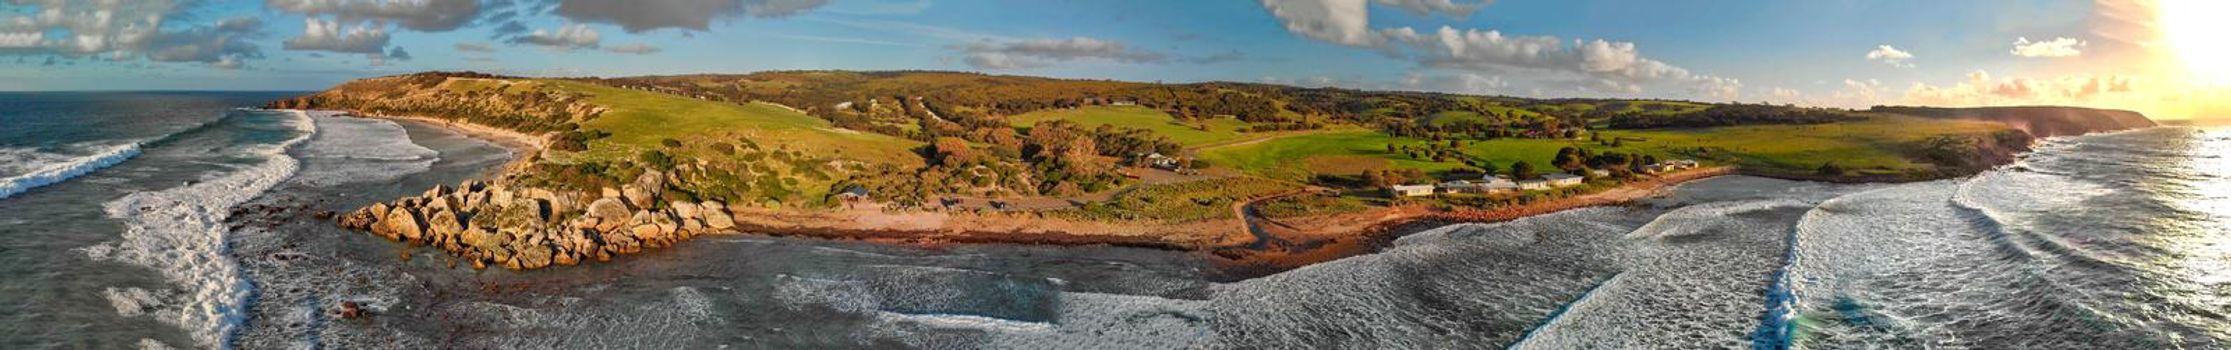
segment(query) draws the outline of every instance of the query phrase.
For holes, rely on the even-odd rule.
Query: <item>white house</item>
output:
[[[1547,181],[1550,186],[1557,187],[1565,187],[1579,185],[1583,183],[1584,179],[1583,177],[1566,173],[1551,173],[1542,176],[1543,180]]]
[[[1391,196],[1400,197],[1428,196],[1434,194],[1436,189],[1433,185],[1396,185],[1386,188]]]
[[[1485,192],[1484,187],[1477,183],[1461,180],[1455,180],[1442,183],[1437,185],[1438,189],[1443,193],[1480,193]]]
[[[1596,177],[1606,177],[1611,176],[1611,172],[1607,170],[1599,169],[1591,169],[1587,171],[1591,176]]]
[[[1490,175],[1488,176],[1483,176],[1482,181],[1480,185],[1485,193],[1506,192],[1514,192],[1520,189],[1519,184],[1507,178]]]
[[[1181,164],[1179,159],[1158,153],[1154,153],[1144,156],[1151,166],[1164,169],[1175,169],[1179,168]]]
[[[1522,190],[1546,190],[1552,188],[1552,187],[1549,181],[1541,179],[1532,179],[1530,180],[1517,181],[1516,186]]]

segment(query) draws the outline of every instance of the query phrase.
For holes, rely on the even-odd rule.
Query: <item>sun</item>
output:
[[[2217,0],[2161,0],[2157,8],[2161,34],[2185,65],[2194,82],[2209,85],[2231,85],[2231,41],[2225,37],[2231,34],[2231,1]]]

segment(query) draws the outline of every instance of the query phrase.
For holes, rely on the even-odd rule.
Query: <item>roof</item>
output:
[[[1431,190],[1435,188],[1431,185],[1396,185],[1389,188],[1399,191],[1420,190]]]
[[[1546,180],[1555,180],[1572,179],[1583,178],[1580,176],[1564,173],[1551,173],[1549,174],[1542,175],[1542,178]]]

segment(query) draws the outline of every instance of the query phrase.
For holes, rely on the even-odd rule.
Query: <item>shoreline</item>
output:
[[[906,210],[726,207],[733,224],[717,228],[700,226],[696,234],[754,235],[854,241],[933,248],[948,245],[993,244],[1130,247],[1192,253],[1214,268],[1208,274],[1212,280],[1228,281],[1248,279],[1319,263],[1381,251],[1400,237],[1453,224],[1501,222],[1573,209],[1623,204],[1663,194],[1667,189],[1687,182],[1728,175],[1754,175],[1729,165],[1685,171],[1636,180],[1594,193],[1493,208],[1432,208],[1417,204],[1379,208],[1359,212],[1278,219],[1260,218],[1253,215],[1182,223],[1142,222],[1108,222],[1054,218],[1026,213],[960,213]],[[345,116],[420,122],[498,145],[522,153],[490,177],[498,180],[535,162],[548,139],[462,121],[420,116],[401,116],[343,111]],[[680,239],[647,244],[650,248],[678,242],[694,234],[681,234]],[[584,204],[597,198],[594,193],[573,194]],[[633,253],[633,248],[615,251],[611,255]]]
[[[1270,221],[1335,222],[1364,223],[1360,231],[1338,230],[1317,230],[1313,232],[1292,232],[1288,230],[1267,229],[1280,243],[1259,247],[1220,247],[1206,251],[1224,275],[1219,277],[1224,280],[1242,280],[1349,257],[1375,253],[1389,247],[1399,237],[1457,224],[1473,224],[1502,222],[1582,208],[1621,205],[1661,195],[1672,188],[1690,182],[1730,175],[1741,175],[1734,167],[1723,166],[1690,170],[1644,180],[1636,180],[1599,192],[1532,203],[1484,209],[1473,208],[1449,210],[1437,210],[1414,205],[1355,213],[1283,219]],[[1299,225],[1277,224],[1284,227],[1337,225]]]
[[[470,138],[488,142],[513,153],[512,157],[493,177],[499,178],[505,173],[522,169],[537,159],[548,144],[548,136],[538,136],[462,121],[420,116],[405,116],[365,113],[349,110],[331,110],[338,113],[333,117],[346,117],[389,120],[417,123],[435,127]]]
[[[781,209],[730,207],[733,227],[703,234],[754,235],[868,242],[931,248],[953,245],[996,244],[1068,246],[1116,246],[1191,253],[1215,268],[1207,274],[1214,280],[1233,281],[1262,276],[1314,264],[1381,251],[1399,237],[1452,224],[1497,222],[1573,209],[1621,204],[1662,194],[1665,189],[1690,181],[1738,173],[1730,166],[1685,171],[1627,183],[1600,192],[1492,209],[1435,209],[1417,205],[1396,206],[1359,212],[1278,219],[1247,216],[1182,223],[1140,222],[1110,222],[1053,218],[1029,214],[997,213],[986,214],[868,209]],[[534,162],[547,143],[547,139],[467,122],[428,117],[387,115],[342,110],[337,116],[393,120],[425,124],[491,143],[519,154],[490,178],[499,179]]]

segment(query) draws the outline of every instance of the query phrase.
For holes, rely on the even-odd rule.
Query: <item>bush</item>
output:
[[[638,154],[638,160],[647,166],[660,170],[668,170],[673,168],[674,164],[674,160],[666,153],[654,150],[645,150]]]

